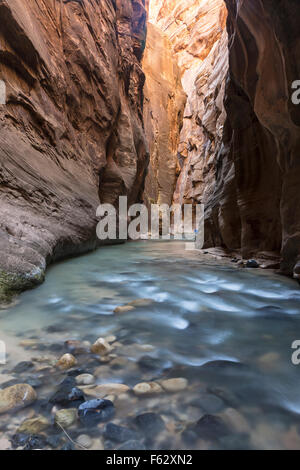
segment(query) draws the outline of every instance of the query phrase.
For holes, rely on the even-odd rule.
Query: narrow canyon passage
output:
[[[300,5],[292,0],[211,0],[42,0],[0,0],[0,361],[0,449],[114,450],[177,449],[300,449],[299,415],[300,411],[297,336],[300,326],[300,203],[299,199],[300,99],[294,99],[300,85]],[[194,240],[153,240],[149,240],[98,239],[99,203],[118,207],[119,197],[127,197],[128,207],[138,203],[147,207],[177,204],[204,208],[204,246],[195,245]],[[126,213],[126,227],[133,220]]]
[[[150,144],[150,171],[146,180],[146,199],[161,202],[198,205],[205,204],[205,248],[220,247],[226,253],[238,250],[244,259],[255,257],[261,259],[262,263],[280,267],[281,272],[298,278],[300,250],[299,204],[298,197],[300,133],[299,106],[293,90],[299,85],[299,36],[295,18],[299,18],[299,6],[294,2],[246,1],[224,0],[150,0],[149,32],[143,64],[146,74],[144,117],[147,139]],[[183,91],[186,97],[183,103]]]

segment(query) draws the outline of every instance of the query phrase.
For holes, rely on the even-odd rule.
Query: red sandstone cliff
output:
[[[178,159],[179,131],[182,125],[186,96],[181,85],[181,74],[168,37],[157,27],[148,23],[146,47],[143,60],[143,67],[146,77],[144,92],[144,116],[145,130],[149,146],[150,160],[148,171],[145,183],[144,201],[148,204],[154,203],[171,205],[176,184],[178,165]]]
[[[182,84],[187,96],[182,128],[177,125],[177,130],[179,142],[177,154],[178,158],[179,174],[173,198],[175,203],[186,203],[197,204],[201,202],[205,203],[214,189],[215,156],[221,144],[223,132],[223,127],[226,115],[223,103],[226,76],[228,69],[227,35],[226,28],[226,7],[223,0],[176,0],[152,0],[151,5],[150,18],[169,38],[181,72]]]
[[[144,0],[40,0],[0,0],[0,77],[7,85],[7,104],[0,106],[0,228],[1,238],[0,283],[14,282],[22,288],[42,278],[46,263],[60,257],[82,252],[95,246],[96,208],[100,202],[114,202],[119,195],[128,195],[130,201],[136,201],[142,191],[148,159],[143,128],[142,108],[144,77],[140,63],[145,43],[146,19]],[[22,276],[10,276],[16,273]]]
[[[152,0],[151,18],[169,37],[182,72],[183,86],[188,96],[180,139],[179,151],[181,168],[174,197],[175,202],[204,203],[206,207],[206,247],[221,246],[229,251],[240,250],[244,258],[255,256],[271,258],[281,253],[282,258],[281,269],[284,274],[300,276],[300,205],[299,200],[300,106],[292,103],[292,82],[300,79],[300,37],[298,23],[300,16],[300,3],[296,0],[282,0],[275,2],[271,0],[213,0]],[[225,5],[228,11],[227,34],[225,28]]]
[[[282,1],[259,0],[245,1],[226,0],[228,9],[229,61],[229,77],[226,91],[225,104],[227,115],[224,132],[222,151],[216,156],[217,160],[216,185],[214,195],[208,203],[207,222],[208,244],[220,243],[229,248],[241,248],[243,256],[247,258],[265,251],[281,252],[282,257],[281,270],[287,274],[300,274],[300,208],[298,187],[300,179],[300,107],[294,104],[291,99],[293,81],[300,77],[300,37],[298,23],[300,16],[300,4],[296,1]]]

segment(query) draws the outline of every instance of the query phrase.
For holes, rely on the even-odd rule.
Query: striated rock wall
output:
[[[298,188],[300,177],[300,108],[291,101],[292,83],[300,78],[300,38],[297,20],[300,16],[300,4],[296,0],[275,2],[268,0],[258,0],[246,1],[226,0],[228,9],[229,61],[229,78],[227,86],[225,103],[228,118],[225,125],[222,150],[217,157],[216,187],[214,195],[208,204],[207,221],[208,244],[219,242],[228,248],[241,248],[243,256],[247,258],[265,251],[282,252],[281,271],[286,274],[300,275],[300,209]]]
[[[226,7],[223,0],[176,0],[153,0],[151,3],[150,20],[156,23],[168,36],[170,40],[181,71],[183,87],[187,95],[187,102],[185,107],[183,124],[179,139],[178,156],[180,171],[174,195],[174,202],[195,204],[206,201],[214,186],[215,154],[220,145],[225,117],[223,102],[226,75],[228,68],[227,38],[226,25]]]
[[[300,5],[298,0],[218,0],[152,0],[150,17],[169,37],[182,72],[182,84],[188,96],[180,138],[179,155],[181,170],[174,195],[175,202],[205,203],[206,209],[205,247],[220,246],[230,251],[239,249],[244,258],[255,256],[272,258],[281,252],[282,257],[281,270],[284,274],[300,276],[300,205],[298,199],[300,135],[300,106],[292,103],[292,82],[300,79],[300,38],[297,21],[300,16]]]
[[[144,201],[148,204],[155,203],[168,205],[172,203],[177,178],[178,160],[177,156],[179,141],[179,134],[182,123],[186,96],[182,88],[180,70],[174,57],[172,47],[166,35],[162,33],[160,29],[148,22],[146,47],[143,62],[143,67],[146,77],[144,92],[145,97],[144,106],[144,114],[145,130],[149,144],[150,156],[150,162],[145,183]]]
[[[119,195],[128,195],[130,203],[141,197],[148,158],[144,134],[142,113],[144,76],[140,63],[145,45],[146,13],[143,0],[0,0],[0,79],[5,82],[7,91],[6,104],[0,107],[0,288],[8,289],[11,283],[15,287],[23,288],[42,279],[46,263],[58,258],[82,252],[95,247],[96,208],[100,202],[115,202]]]

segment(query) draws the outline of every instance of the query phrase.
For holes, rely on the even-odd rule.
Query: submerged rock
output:
[[[198,398],[195,399],[190,403],[191,405],[201,409],[205,412],[210,414],[213,413],[217,413],[224,409],[225,405],[222,399],[215,395],[207,393],[201,393]]]
[[[124,305],[116,307],[114,310],[114,313],[119,314],[128,312],[133,310],[136,308],[141,307],[145,307],[150,306],[153,302],[153,300],[151,299],[136,299]]]
[[[34,434],[38,434],[46,429],[50,426],[50,424],[49,420],[45,417],[41,415],[39,415],[34,418],[26,420],[20,425],[17,431],[19,433],[30,434],[30,435]]]
[[[105,384],[94,386],[96,387],[88,388],[84,388],[84,392],[87,397],[102,398],[103,398],[108,395],[119,395],[125,393],[131,389],[126,385],[124,384],[112,383],[108,383],[110,384]]]
[[[33,362],[29,361],[23,361],[19,363],[18,363],[13,370],[14,373],[19,374],[20,374],[29,370],[30,368],[31,370],[34,366]]]
[[[115,449],[118,450],[146,450],[146,449],[145,445],[141,442],[136,440],[131,440],[122,444]]]
[[[275,370],[280,367],[280,362],[281,358],[279,354],[275,351],[271,351],[269,352],[264,354],[258,358],[257,362],[260,368],[264,371],[270,371]]]
[[[146,298],[142,299],[136,299],[132,301],[127,304],[128,306],[139,307],[144,307],[149,306],[155,302],[151,299]]]
[[[135,419],[135,423],[139,430],[146,436],[151,438],[165,429],[165,424],[161,417],[158,414],[149,412],[150,413],[145,413],[137,416]]]
[[[162,387],[167,391],[170,392],[178,392],[183,390],[186,388],[187,388],[188,383],[187,379],[183,378],[170,378],[172,379],[167,379],[160,382]]]
[[[114,309],[114,313],[118,314],[125,313],[131,311],[135,309],[133,306],[127,305],[123,305],[125,306],[119,306]]]
[[[16,434],[12,436],[11,441],[12,447],[15,449],[22,447],[24,449],[22,450],[27,450],[42,449],[47,446],[47,441],[43,436],[37,435],[29,435],[22,433],[16,433]]]
[[[66,340],[64,344],[67,349],[71,354],[75,355],[79,355],[88,353],[90,349],[90,344],[88,341],[82,342],[78,340]]]
[[[138,440],[140,436],[139,435],[136,431],[127,428],[122,426],[117,425],[112,423],[108,423],[105,428],[104,431],[104,436],[105,438],[118,443],[123,443],[132,440]]]
[[[67,442],[62,446],[60,450],[65,451],[70,451],[74,450],[74,444],[71,442],[69,441]]]
[[[91,374],[79,374],[75,379],[77,384],[80,385],[90,385],[94,383],[95,381],[95,377]]]
[[[68,407],[68,406],[73,408],[79,405],[85,401],[85,397],[83,392],[75,386],[76,384],[74,377],[67,377],[59,386],[56,392],[50,397],[49,402],[53,404],[57,404],[61,406]]]
[[[0,451],[7,450],[11,449],[11,442],[5,437],[0,436]]]
[[[43,436],[37,435],[33,435],[29,437],[25,445],[24,450],[33,450],[37,449],[42,450],[47,444],[46,440]]]
[[[229,434],[230,433],[228,428],[224,421],[220,417],[213,415],[206,414],[194,425],[192,429],[196,434],[200,438],[206,440],[216,440]]]
[[[60,369],[66,370],[69,369],[73,367],[77,364],[77,360],[76,359],[72,354],[66,353],[58,360],[57,365]]]
[[[113,403],[111,401],[102,399],[93,399],[95,400],[90,400],[83,403],[79,406],[78,411],[78,415],[80,420],[83,425],[88,426],[94,426],[99,423],[107,421],[113,418],[115,411]]]
[[[112,335],[105,337],[105,340],[109,343],[113,343],[117,340],[116,336]]]
[[[76,442],[78,445],[83,447],[87,449],[91,447],[93,443],[91,438],[87,435],[84,434],[77,437]]]
[[[113,348],[112,347],[104,338],[98,338],[96,342],[91,346],[91,351],[93,354],[97,354],[105,356],[111,352]]]
[[[26,384],[17,384],[10,387],[0,390],[0,414],[19,409],[27,406],[33,403],[37,398],[36,392],[34,390],[30,385]]]
[[[214,361],[209,361],[203,365],[202,364],[201,369],[206,370],[218,371],[220,374],[222,371],[226,372],[230,370],[242,369],[247,370],[248,366],[247,365],[237,361],[223,360],[212,360]]]
[[[251,260],[247,260],[246,264],[246,268],[259,268],[259,265],[257,261],[253,259],[249,259]]]
[[[158,383],[154,382],[141,382],[143,383],[139,383],[134,386],[133,391],[138,396],[155,394],[160,393],[163,391],[161,387]]]
[[[250,433],[251,429],[249,424],[246,419],[238,410],[231,408],[227,408],[222,414],[222,416],[227,424],[238,433]]]
[[[56,424],[60,425],[64,428],[67,428],[71,426],[77,421],[78,417],[77,409],[75,408],[70,408],[68,409],[62,409],[56,412],[54,420]]]

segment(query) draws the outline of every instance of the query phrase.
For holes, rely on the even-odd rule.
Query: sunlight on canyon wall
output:
[[[175,202],[196,204],[202,202],[206,207],[206,247],[219,246],[228,251],[240,250],[243,257],[259,256],[266,259],[269,265],[276,264],[276,257],[282,253],[281,271],[286,274],[300,276],[300,222],[298,197],[300,134],[299,107],[291,101],[292,83],[300,78],[299,38],[296,21],[300,14],[300,2],[282,0],[275,3],[270,0],[151,0],[149,19],[169,38],[181,72],[183,89],[188,95],[179,139],[178,154],[180,169],[174,196]]]
[[[80,253],[96,246],[96,209],[100,202],[113,202],[121,195],[126,195],[134,203],[142,193],[148,160],[143,124],[142,105],[144,77],[140,62],[144,48],[146,33],[146,13],[143,0],[131,0],[75,2],[4,0],[0,2],[1,29],[0,34],[0,51],[1,79],[6,85],[6,105],[0,106],[0,246],[2,254],[0,262],[0,288],[9,284],[21,289],[42,280],[47,261]]]

